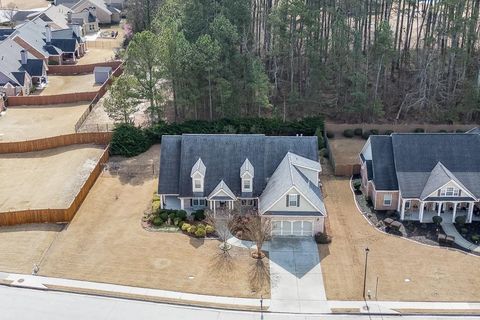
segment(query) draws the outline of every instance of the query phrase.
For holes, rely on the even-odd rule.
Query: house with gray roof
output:
[[[317,232],[323,232],[326,211],[319,182],[320,164],[318,160],[317,137],[292,136],[286,137],[272,137],[259,134],[245,135],[232,135],[185,134],[174,136],[162,136],[158,193],[161,199],[161,207],[168,209],[182,209],[188,212],[207,208],[215,212],[220,209],[244,211],[257,210],[262,215],[272,220],[272,234],[287,236],[311,236]]]
[[[389,136],[370,136],[360,154],[362,183],[362,190],[371,200],[375,210],[389,210],[398,212],[402,220],[411,220],[423,222],[432,222],[432,216],[441,216],[443,221],[454,222],[457,216],[465,216],[468,223],[480,219],[480,130],[473,129],[466,133],[395,133]]]
[[[98,23],[103,24],[112,24],[119,23],[121,19],[121,11],[114,6],[105,2],[104,0],[80,0],[71,7],[72,12],[78,13],[86,9],[93,9],[92,14],[98,19]]]

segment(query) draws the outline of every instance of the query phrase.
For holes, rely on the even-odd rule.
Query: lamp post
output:
[[[365,266],[364,275],[363,292],[363,297],[365,301],[366,299],[366,282],[367,274],[368,258],[368,254],[370,250],[367,246],[365,249]]]

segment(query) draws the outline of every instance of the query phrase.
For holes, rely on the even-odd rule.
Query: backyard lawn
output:
[[[231,249],[232,260],[227,262],[217,258],[220,251],[218,241],[194,239],[179,233],[150,232],[143,229],[141,223],[142,214],[149,206],[158,182],[159,145],[156,145],[143,155],[125,160],[114,158],[108,165],[117,169],[118,175],[104,172],[99,178],[71,223],[58,237],[53,244],[40,267],[40,275],[102,282],[203,294],[244,297],[269,297],[269,284],[264,291],[253,292],[250,286],[250,278],[255,270],[255,260],[251,258],[248,250],[236,248]]]
[[[5,5],[9,5],[7,4],[12,3],[20,10],[24,10],[41,8],[45,8],[49,6],[50,2],[46,0],[5,0],[1,2]]]
[[[93,73],[77,75],[68,76],[58,75],[50,75],[48,78],[48,84],[44,89],[33,92],[32,95],[51,95],[71,93],[84,92],[89,92],[98,91],[101,85],[99,84],[95,84],[95,81]]]
[[[72,104],[62,104],[39,106],[25,106],[9,108],[7,112],[0,119],[0,142],[21,141],[56,136],[75,132],[74,127],[76,123],[88,107],[88,103],[74,103]]]
[[[328,214],[328,228],[333,240],[331,244],[319,246],[321,261],[328,300],[362,300],[365,248],[370,248],[367,277],[367,290],[371,290],[372,297],[382,300],[417,301],[480,301],[480,258],[444,248],[430,247],[379,232],[365,220],[363,216],[357,211],[350,188],[348,178],[337,178],[330,176],[323,176],[322,180],[325,196],[325,202]]]

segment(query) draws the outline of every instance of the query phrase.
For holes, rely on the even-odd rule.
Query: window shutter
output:
[[[441,190],[438,190],[438,196],[441,196]]]
[[[193,199],[190,199],[190,205],[192,208],[193,204]]]
[[[463,191],[459,189],[458,196],[460,197],[462,192]]]
[[[287,193],[286,198],[286,207],[289,207],[289,196]]]
[[[301,206],[300,205],[300,195],[297,195],[297,207]]]

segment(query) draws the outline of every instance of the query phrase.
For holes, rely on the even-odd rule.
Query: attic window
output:
[[[202,180],[200,179],[194,179],[194,191],[200,191],[202,188]]]
[[[298,207],[299,205],[299,196],[296,194],[290,194],[287,196],[288,202],[289,203],[287,203],[289,207]]]
[[[451,197],[454,196],[459,196],[459,189],[451,187],[447,187],[447,188],[441,190],[440,195],[441,196]]]
[[[243,178],[245,179],[242,179],[242,191],[245,192],[251,192],[252,190],[252,180],[247,178]]]

